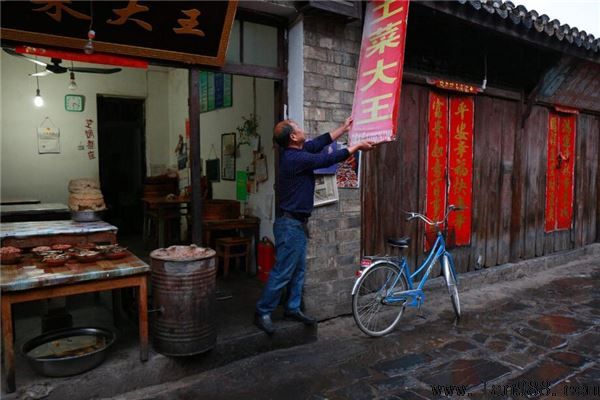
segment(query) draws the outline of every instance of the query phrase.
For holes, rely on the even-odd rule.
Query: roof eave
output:
[[[418,4],[461,19],[469,23],[483,27],[531,44],[537,47],[548,49],[589,61],[600,64],[600,47],[594,46],[589,49],[575,46],[567,40],[559,40],[558,38],[539,31],[531,24],[528,26],[522,23],[516,23],[510,18],[504,18],[498,14],[468,6],[468,4],[462,4],[458,1],[419,1]]]

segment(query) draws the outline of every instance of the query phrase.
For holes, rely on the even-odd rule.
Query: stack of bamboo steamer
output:
[[[69,208],[73,211],[100,211],[106,209],[105,202],[101,191],[99,182],[97,180],[89,178],[82,178],[78,179],[74,179],[70,181],[68,187],[69,193]]]

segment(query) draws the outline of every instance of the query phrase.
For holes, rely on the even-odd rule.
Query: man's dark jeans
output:
[[[281,290],[289,284],[289,297],[286,306],[286,310],[292,312],[298,311],[300,307],[305,275],[307,238],[302,222],[288,217],[279,217],[274,224],[274,231],[276,250],[276,262],[270,273],[269,278],[258,301],[256,310],[259,315],[271,314],[277,306],[280,300]]]

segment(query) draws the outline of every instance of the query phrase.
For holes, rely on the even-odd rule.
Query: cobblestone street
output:
[[[424,309],[425,319],[419,318],[414,310],[408,310],[395,331],[383,338],[375,339],[364,336],[355,326],[350,316],[319,323],[319,341],[312,344],[267,353],[177,381],[124,394],[119,399],[335,399],[405,399],[466,398],[476,399],[507,398],[600,399],[600,262],[597,255],[591,254],[577,261],[536,273],[517,272],[514,277],[461,292],[463,318],[458,322],[454,321],[449,300],[440,288],[431,291]]]

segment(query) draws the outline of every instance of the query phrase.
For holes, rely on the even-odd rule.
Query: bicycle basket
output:
[[[448,227],[445,233],[445,242],[446,248],[456,247],[455,232],[454,227]],[[437,230],[426,230],[425,234],[426,246],[427,249],[431,249],[435,243],[437,236]]]

